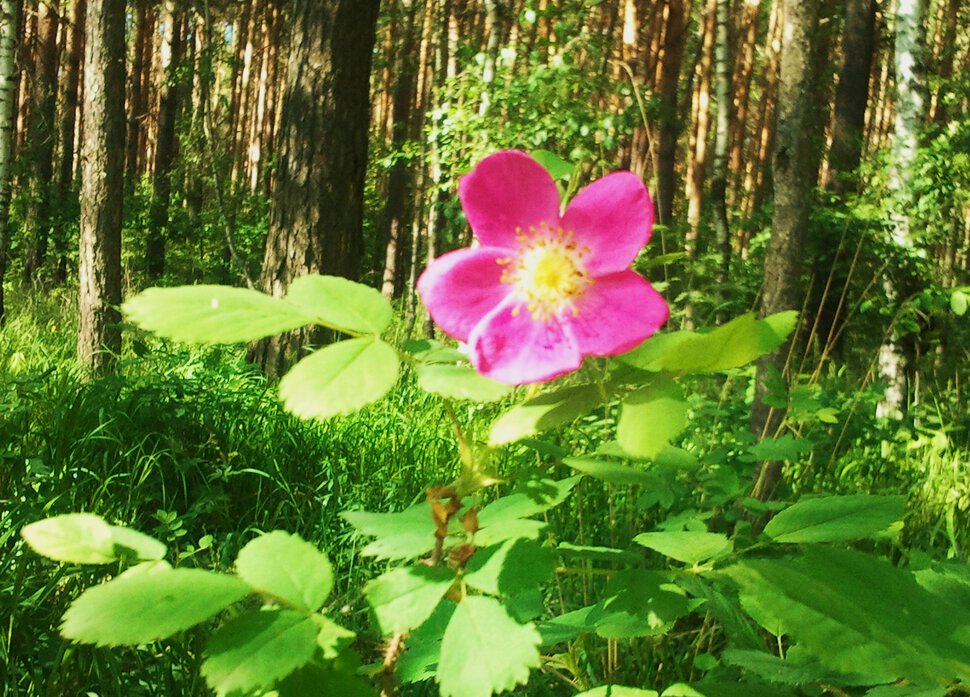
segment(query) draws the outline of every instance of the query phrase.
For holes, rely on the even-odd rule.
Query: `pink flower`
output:
[[[641,180],[630,172],[616,172],[596,181],[578,193],[561,216],[559,190],[548,172],[525,152],[510,150],[488,156],[460,181],[459,191],[464,211],[480,246],[450,252],[433,261],[418,280],[418,290],[434,321],[449,335],[468,344],[470,360],[478,372],[500,382],[519,384],[547,381],[578,369],[584,357],[615,355],[632,349],[657,331],[669,317],[668,305],[648,282],[628,268],[650,236],[653,220],[653,205]]]

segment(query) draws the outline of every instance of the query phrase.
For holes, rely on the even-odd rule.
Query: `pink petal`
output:
[[[504,300],[510,288],[500,281],[504,267],[498,261],[509,256],[510,251],[493,247],[476,247],[456,250],[443,255],[432,261],[417,282],[418,291],[433,320],[449,335],[461,341],[467,341],[473,327],[487,314]]]
[[[653,205],[644,185],[637,176],[629,172],[615,172],[595,181],[578,193],[568,206],[563,218],[563,227],[574,234],[577,243],[592,250],[586,267],[593,276],[616,272],[626,269],[649,239],[653,223]]]
[[[497,381],[512,384],[523,384],[547,381],[576,370],[582,362],[582,356],[565,327],[555,318],[545,321],[534,319],[526,307],[511,297],[486,316],[473,330],[469,340],[470,360],[477,371]]]
[[[509,150],[494,154],[482,160],[471,173],[461,178],[459,188],[462,205],[474,234],[483,245],[516,248],[516,229],[527,231],[545,222],[554,228],[559,226],[559,193],[553,180],[545,169],[523,151]]]
[[[574,336],[580,350],[585,355],[616,355],[631,350],[657,331],[669,318],[669,309],[665,300],[647,281],[634,272],[628,270],[596,278],[584,295],[575,302],[578,315],[566,319],[570,333]]]

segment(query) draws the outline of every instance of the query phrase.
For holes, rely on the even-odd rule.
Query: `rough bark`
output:
[[[730,140],[731,104],[731,77],[732,71],[729,41],[729,25],[730,15],[729,0],[717,0],[716,16],[715,63],[715,94],[717,106],[714,152],[711,186],[711,197],[714,210],[714,224],[720,260],[718,281],[721,285],[722,296],[726,292],[731,258],[731,240],[727,212],[727,195],[728,159]]]
[[[121,300],[121,244],[125,135],[125,113],[123,101],[116,98],[125,88],[124,44],[125,0],[94,0],[88,9],[86,21],[84,87],[85,103],[82,115],[80,225],[79,256],[79,317],[78,354],[81,361],[96,373],[111,370],[121,348],[120,316],[117,308]]]
[[[38,31],[33,70],[31,77],[30,114],[25,152],[29,168],[29,192],[25,214],[24,229],[30,241],[24,267],[24,282],[31,285],[38,280],[39,269],[46,261],[51,223],[52,182],[55,135],[57,76],[57,57],[56,44],[58,25],[57,7],[54,3],[43,0],[37,4]]]
[[[818,0],[786,0],[782,19],[783,27],[773,171],[774,183],[774,208],[771,237],[766,256],[761,312],[762,316],[802,307],[801,271],[805,236],[817,173],[813,167],[812,143],[808,133],[813,82],[813,42],[818,20]],[[786,342],[774,353],[758,362],[753,428],[757,436],[769,435],[778,420],[764,402],[769,376],[773,368],[784,375],[790,343]],[[761,466],[753,494],[761,498],[772,496],[780,480],[781,462],[767,462]]]
[[[281,296],[295,277],[312,272],[356,278],[362,253],[363,192],[367,150],[370,64],[376,29],[379,0],[298,0],[291,4],[289,48],[286,85],[281,104],[282,117],[278,141],[276,179],[261,279],[264,291]],[[254,351],[254,358],[269,375],[279,375],[311,338],[303,331],[261,342]]]
[[[6,317],[4,287],[10,242],[10,230],[9,226],[14,137],[17,91],[19,76],[16,64],[17,39],[19,34],[20,4],[19,0],[3,0],[0,4],[0,328],[4,324]]]
[[[147,105],[146,94],[147,89],[143,79],[145,61],[151,62],[151,34],[153,23],[147,0],[138,0],[133,33],[133,54],[129,79],[126,166],[126,173],[129,183],[133,183],[142,170],[140,166],[141,145],[143,144],[143,122],[146,116]]]

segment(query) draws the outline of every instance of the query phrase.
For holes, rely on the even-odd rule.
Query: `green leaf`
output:
[[[797,324],[797,313],[789,311],[772,315],[762,320],[756,320],[753,313],[745,314],[709,332],[674,332],[654,337],[629,353],[619,357],[622,362],[642,370],[653,371],[665,370],[677,374],[716,372],[732,369],[748,364],[762,355],[772,352],[782,344]]]
[[[250,586],[237,578],[198,569],[175,569],[163,562],[146,562],[130,569],[108,582],[88,589],[74,601],[64,615],[61,630],[64,637],[80,642],[108,646],[135,645],[165,638],[202,622],[251,593]]]
[[[335,623],[322,615],[316,614],[313,618],[319,629],[316,639],[317,646],[321,648],[323,657],[328,660],[333,660],[344,652],[356,636],[355,633]]]
[[[442,638],[457,606],[455,602],[445,599],[437,607],[430,617],[419,627],[408,636],[404,653],[397,662],[397,674],[400,681],[405,684],[414,683],[434,677],[440,653]]]
[[[309,275],[297,278],[289,286],[285,300],[314,318],[317,323],[341,330],[365,334],[379,334],[391,324],[393,313],[390,303],[374,288],[338,276]]]
[[[257,591],[282,600],[296,608],[311,612],[318,610],[329,595],[333,586],[333,574],[331,565],[326,556],[313,545],[294,535],[281,531],[274,531],[256,538],[243,547],[236,560],[236,573]]]
[[[641,485],[645,487],[653,488],[661,486],[661,479],[655,474],[610,461],[596,459],[588,457],[569,457],[562,459],[564,464],[596,479],[616,484],[633,485]]]
[[[270,688],[273,684],[309,662],[315,653],[318,628],[313,618],[292,610],[277,610],[248,612],[222,625],[210,638],[201,672],[207,683],[220,697],[237,692],[247,693]]]
[[[158,560],[164,557],[167,548],[163,543],[139,532],[120,526],[109,525],[101,517],[86,513],[61,515],[35,522],[22,528],[21,535],[30,547],[37,553],[57,561],[79,564],[103,564],[117,561],[123,558],[132,558],[142,560]]]
[[[635,537],[634,541],[643,546],[658,552],[663,555],[688,564],[695,565],[705,561],[718,559],[732,552],[732,545],[729,539],[723,534],[697,531],[664,531],[643,533]]]
[[[315,697],[319,695],[338,697],[377,697],[377,693],[372,687],[356,676],[354,668],[331,664],[324,666],[317,663],[310,663],[296,670],[275,687],[279,697]]]
[[[497,382],[481,375],[469,366],[434,363],[418,366],[417,373],[419,386],[427,392],[453,399],[481,402],[491,402],[499,400],[511,393],[512,386]]]
[[[474,539],[476,546],[487,547],[511,539],[520,537],[533,539],[537,538],[545,522],[526,519],[546,511],[562,503],[579,480],[579,476],[562,480],[534,479],[524,481],[514,493],[500,498],[485,506],[478,514],[479,529],[475,534]]]
[[[748,448],[748,455],[740,457],[742,461],[752,462],[767,461],[794,461],[802,454],[811,450],[811,443],[804,439],[797,439],[789,434],[776,438],[765,438],[755,445]]]
[[[216,285],[198,285],[169,288],[150,288],[131,298],[122,305],[122,310],[129,320],[143,329],[177,341],[208,344],[247,342],[286,332],[312,323],[315,318],[297,306],[254,290]]]
[[[433,612],[455,581],[455,572],[445,567],[431,567],[419,565],[394,569],[367,583],[364,593],[376,617],[382,633],[386,635],[405,632],[421,625]]]
[[[775,541],[785,543],[840,542],[872,537],[884,531],[903,517],[906,496],[847,495],[804,499],[777,514],[764,528],[764,534]]]
[[[659,636],[669,631],[677,620],[689,611],[689,602],[680,590],[659,573],[650,571],[628,570],[614,573],[603,592],[603,600],[591,607],[585,619],[587,624],[601,637],[611,639],[624,639],[642,636]]]
[[[467,564],[463,580],[468,585],[485,593],[509,597],[518,595],[535,588],[552,577],[555,568],[553,552],[533,541],[519,538],[508,540],[497,546],[478,550]]]
[[[830,670],[850,675],[862,669],[886,682],[902,678],[939,684],[970,677],[970,612],[924,590],[910,572],[863,553],[829,547],[807,546],[804,555],[794,559],[744,560],[721,572],[738,584],[742,605],[763,625],[782,627],[796,645]]]
[[[950,307],[954,314],[961,317],[966,314],[968,307],[968,297],[966,293],[961,290],[956,290],[952,292],[950,299]]]
[[[435,544],[435,528],[430,507],[425,503],[420,503],[401,512],[393,513],[379,513],[359,511],[345,511],[340,515],[362,534],[377,538],[362,550],[360,554],[390,560],[411,559],[432,551]]]
[[[640,458],[650,458],[655,456],[668,444],[671,439],[679,434],[687,425],[687,405],[679,386],[667,377],[659,376],[647,385],[636,390],[623,400],[617,427],[617,439],[622,449],[632,456]]]
[[[324,419],[355,411],[382,398],[396,383],[399,373],[398,355],[393,348],[382,341],[370,338],[360,338],[335,343],[318,350],[298,363],[281,379],[279,390],[281,399],[288,410],[300,417]]]
[[[544,430],[569,423],[603,403],[603,395],[598,385],[583,385],[564,388],[540,395],[508,410],[493,423],[490,433],[489,445],[498,446],[510,443],[526,437],[532,436]]]
[[[543,149],[537,149],[529,153],[535,160],[547,170],[554,180],[565,179],[571,177],[575,168],[574,164],[567,161],[550,151]]]
[[[636,688],[611,685],[606,686],[602,686],[580,693],[574,697],[659,697],[659,693],[653,690],[649,690]]]
[[[565,559],[573,558],[630,565],[635,565],[641,563],[642,555],[634,552],[608,547],[577,545],[564,541],[557,546],[558,551]]]
[[[489,597],[471,596],[465,598],[456,608],[443,637],[437,673],[442,697],[490,697],[493,693],[511,689],[528,681],[530,669],[539,665],[539,634],[532,624],[521,625],[514,621],[498,601]]]

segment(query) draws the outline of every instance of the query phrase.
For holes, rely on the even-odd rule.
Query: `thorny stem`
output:
[[[390,640],[384,652],[384,656],[380,675],[381,691],[381,697],[397,697],[398,693],[398,688],[395,673],[395,668],[396,662],[404,647],[404,640],[407,634],[405,631],[394,635]]]

